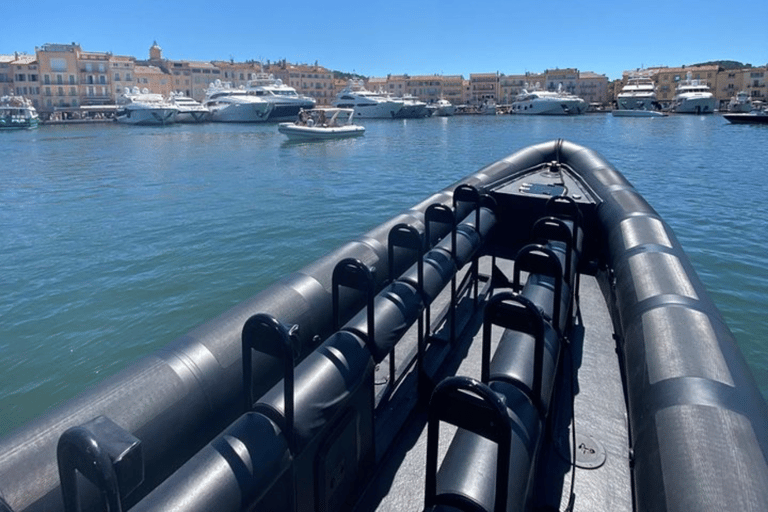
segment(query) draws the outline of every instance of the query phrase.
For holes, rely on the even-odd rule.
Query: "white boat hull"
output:
[[[540,99],[530,101],[512,102],[512,114],[529,115],[579,115],[584,113],[587,108],[587,104],[584,100],[567,98],[559,99]]]
[[[233,103],[221,106],[210,107],[211,113],[210,121],[219,122],[236,122],[245,123],[264,122],[268,120],[272,104],[265,102],[257,103]]]
[[[677,113],[706,114],[712,114],[715,110],[717,100],[711,95],[698,95],[696,96],[679,98],[676,103],[673,109]]]
[[[433,114],[434,116],[445,117],[453,116],[455,114],[456,108],[453,104],[449,106],[442,106],[437,108]]]
[[[176,116],[175,122],[180,123],[197,123],[204,122],[208,120],[210,116],[210,112],[206,109],[199,110],[179,111]]]
[[[290,140],[321,140],[336,139],[360,136],[364,134],[365,127],[357,125],[348,125],[333,127],[303,126],[293,123],[285,122],[287,123],[280,123],[278,127],[278,131],[286,135]]]
[[[651,117],[667,117],[668,114],[657,111],[649,110],[627,109],[622,109],[618,110],[613,110],[611,114],[615,117],[642,117],[646,118]]]
[[[403,102],[383,101],[372,103],[355,104],[348,101],[343,100],[334,102],[333,107],[344,108],[354,108],[354,118],[362,118],[367,119],[380,118],[393,119],[403,106]]]
[[[174,123],[178,110],[173,107],[154,107],[150,108],[129,108],[118,111],[116,119],[119,123],[134,125],[165,125]]]

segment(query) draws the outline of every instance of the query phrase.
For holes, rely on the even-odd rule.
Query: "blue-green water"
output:
[[[598,150],[624,174],[671,225],[735,335],[764,395],[768,396],[768,182],[768,127],[730,125],[720,116],[675,116],[659,119],[618,118],[597,114],[570,118],[508,116],[365,122],[367,132],[363,138],[317,143],[288,144],[273,125],[180,125],[161,128],[112,125],[42,127],[34,131],[0,133],[0,430],[1,435],[254,294],[285,273],[293,271],[468,174],[527,145],[561,137]]]

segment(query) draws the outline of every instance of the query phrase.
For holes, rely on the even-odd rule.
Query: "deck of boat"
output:
[[[616,341],[609,309],[596,276],[581,275],[577,320],[561,363],[551,422],[546,431],[537,475],[536,510],[564,510],[570,499],[574,500],[574,510],[597,510],[630,511],[632,507],[628,421]],[[381,427],[377,443],[378,472],[356,507],[356,511],[402,512],[423,510],[424,503],[427,444],[427,407],[416,404],[416,391],[395,394],[406,395],[387,403],[393,391],[389,388],[389,362],[386,358],[377,369],[377,426]],[[444,365],[445,373],[481,379],[482,307],[472,315],[471,298],[465,298],[463,306],[466,324]],[[407,362],[415,357],[416,330],[412,328],[398,345],[397,359],[398,377],[409,372]],[[443,457],[456,429],[450,425],[440,425],[439,458]],[[481,299],[487,292],[491,265],[490,256],[480,260],[481,280],[487,285],[480,291]],[[571,463],[571,417],[575,417],[576,451],[576,469]],[[513,262],[497,258],[496,265],[507,275],[512,276]],[[446,289],[433,307],[439,308],[450,300]],[[492,338],[492,351],[496,346],[502,329],[495,328]],[[444,335],[448,329],[444,324],[436,336]],[[415,385],[406,378],[399,386]],[[576,377],[571,380],[571,369],[576,369]],[[572,395],[576,414],[571,414]],[[445,351],[450,345],[445,341]]]

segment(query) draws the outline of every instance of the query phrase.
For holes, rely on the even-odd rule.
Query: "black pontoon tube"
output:
[[[581,177],[602,200],[597,210],[606,242],[605,250],[618,317],[615,322],[624,358],[634,467],[633,474],[636,510],[768,510],[768,408],[732,335],[670,228],[628,181],[597,153],[569,142],[544,143],[512,157],[516,161],[537,153],[546,160],[559,158],[569,168],[578,170]]]

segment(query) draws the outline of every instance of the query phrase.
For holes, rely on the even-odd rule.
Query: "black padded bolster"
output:
[[[498,448],[495,442],[468,430],[460,428],[455,433],[437,476],[436,503],[464,511],[493,511],[496,498]],[[540,435],[541,425],[536,408],[524,393],[517,388],[501,383],[493,383],[491,389],[504,397],[511,422],[511,437],[506,510],[523,510],[527,496],[526,492]]]
[[[571,293],[571,288],[565,283],[562,284],[562,292],[559,298],[558,318],[554,320],[555,308],[555,285],[554,281],[556,278],[539,274],[530,274],[522,291],[522,295],[530,300],[537,305],[546,319],[551,322],[557,327],[559,333],[563,333],[569,322],[569,309]]]
[[[532,335],[518,331],[507,329],[503,333],[490,364],[489,382],[500,381],[510,383],[518,387],[525,393],[532,396],[534,392],[534,362],[535,340]],[[544,411],[548,410],[554,384],[554,379],[561,343],[560,338],[547,322],[545,324],[544,347],[544,355],[542,363],[542,383],[539,397],[533,397],[539,399]]]
[[[374,363],[366,343],[353,333],[341,331],[334,334],[297,366],[295,370],[295,413],[294,438],[298,451],[304,446],[345,408],[357,389],[365,384],[367,378],[372,378]],[[269,407],[284,415],[284,388],[282,380],[258,401],[257,405]]]

